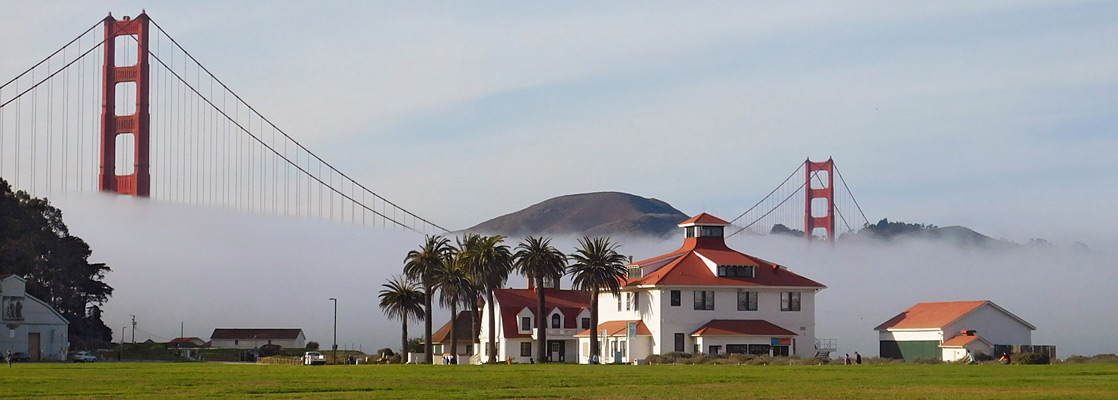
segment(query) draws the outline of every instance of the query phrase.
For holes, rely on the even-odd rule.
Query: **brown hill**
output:
[[[689,217],[664,201],[617,192],[600,192],[561,196],[550,199],[516,212],[491,219],[466,230],[484,234],[498,234],[516,238],[528,235],[558,235],[571,234],[595,236],[600,235],[626,235],[665,236],[675,232],[678,224]]]

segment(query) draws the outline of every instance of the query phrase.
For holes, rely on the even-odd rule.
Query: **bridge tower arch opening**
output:
[[[149,147],[150,137],[149,89],[150,72],[148,59],[149,19],[145,12],[133,19],[126,16],[121,20],[114,19],[111,14],[103,20],[105,29],[102,101],[99,188],[104,191],[141,197],[150,197]],[[136,64],[117,66],[116,39],[122,36],[133,36],[137,43]],[[122,86],[135,90],[135,106],[133,114],[117,115],[116,100],[118,84],[135,83]],[[124,141],[132,145],[119,150],[132,152],[133,156],[122,158],[132,161],[133,167],[121,169],[130,173],[118,176],[117,159],[118,135],[131,135],[132,140]]]

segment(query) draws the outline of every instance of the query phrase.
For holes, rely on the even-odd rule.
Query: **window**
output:
[[[590,329],[591,319],[587,317],[581,319],[581,329]]]
[[[720,226],[702,226],[700,232],[700,237],[723,237],[723,231],[724,227]]]
[[[551,320],[551,327],[554,328],[561,328],[561,319],[560,315],[557,313],[552,315]]]
[[[747,353],[748,349],[748,345],[742,344],[726,344],[726,354],[743,354]]]
[[[801,301],[800,303],[801,296],[801,292],[781,292],[781,311],[801,311]]]
[[[622,311],[622,298],[620,294],[620,293],[616,296],[617,300],[617,311]]]
[[[723,346],[717,345],[712,345],[710,346],[709,347],[709,354],[712,355],[716,355],[720,354],[721,348]]]
[[[681,291],[679,290],[671,290],[670,293],[670,302],[671,306],[680,306],[681,304]]]
[[[754,266],[734,265],[718,265],[718,277],[732,277],[737,278],[739,277],[750,278],[754,277]]]
[[[757,311],[758,292],[738,290],[737,295],[737,311]]]
[[[692,238],[696,237],[697,227],[691,226],[693,227],[689,227],[685,228],[685,234],[686,238]]]
[[[235,338],[234,343],[234,345],[237,345],[239,341],[240,340],[236,340]]]
[[[522,342],[521,344],[520,355],[523,357],[531,357],[532,355],[532,342]]]
[[[636,310],[639,308],[639,304],[640,292],[634,292],[633,295],[633,309]]]
[[[473,354],[473,349],[472,344],[468,344],[466,345],[465,346],[465,353],[468,354]]]
[[[432,352],[435,354],[439,354],[443,353],[443,344],[439,343],[435,343],[432,347]]]
[[[694,291],[694,310],[714,310],[714,291]]]
[[[521,317],[520,331],[530,331],[532,328],[531,317],[523,316],[525,317]]]
[[[685,341],[684,343],[685,338],[684,333],[675,333],[674,338],[674,351],[679,352],[684,352]]]
[[[642,277],[642,271],[640,267],[630,267],[628,270],[628,277],[629,279],[633,279]]]

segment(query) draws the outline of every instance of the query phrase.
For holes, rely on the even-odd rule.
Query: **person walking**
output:
[[[855,354],[855,363],[859,365],[862,364],[862,358],[860,354],[856,351]]]

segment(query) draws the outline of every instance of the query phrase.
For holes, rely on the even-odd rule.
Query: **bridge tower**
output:
[[[832,157],[824,162],[812,162],[809,157],[805,162],[805,226],[804,230],[806,239],[811,240],[813,231],[818,228],[826,229],[827,240],[833,243],[835,227],[834,210],[834,165]],[[826,199],[825,215],[819,217],[813,216],[813,199]],[[813,187],[813,172],[822,171],[827,173],[826,187],[819,188]]]
[[[145,12],[133,19],[126,17],[118,21],[110,15],[103,20],[105,28],[102,107],[101,124],[101,159],[99,177],[99,190],[142,197],[150,196],[149,149],[150,118],[149,109],[149,63],[148,59],[149,19]],[[119,135],[133,135],[133,149],[123,149],[134,151],[134,167],[131,174],[117,175],[116,154]],[[128,66],[118,66],[116,61],[115,38],[132,34],[138,42],[136,64]],[[129,115],[116,115],[116,95],[119,83],[135,82],[136,111]]]

